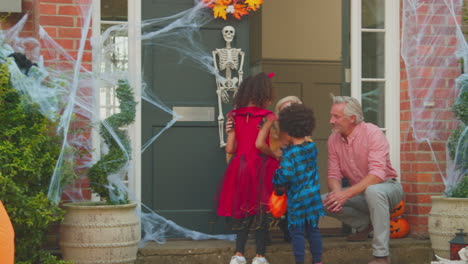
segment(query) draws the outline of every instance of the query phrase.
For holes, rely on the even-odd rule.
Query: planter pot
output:
[[[69,260],[76,264],[133,264],[136,260],[139,242],[141,237],[140,224],[139,219],[135,213],[136,203],[121,205],[107,205],[103,203],[76,203],[64,204],[63,208],[67,211],[65,217],[60,227],[60,246],[64,260]]]
[[[450,198],[443,196],[432,196],[432,208],[429,215],[429,231],[432,248],[435,254],[441,257],[449,259],[450,257],[450,246],[449,241],[453,239],[458,231],[457,229],[461,229],[468,230],[468,198]]]

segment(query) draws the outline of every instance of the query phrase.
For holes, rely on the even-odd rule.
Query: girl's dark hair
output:
[[[239,108],[248,106],[250,102],[254,104],[259,107],[264,107],[266,102],[273,100],[273,91],[271,79],[268,76],[268,75],[262,72],[254,76],[250,76],[245,78],[242,82],[234,98],[233,102],[234,108]]]
[[[306,136],[310,136],[315,127],[315,119],[314,114],[312,109],[302,104],[292,104],[282,110],[279,114],[279,123],[280,131],[286,132],[289,136],[297,138],[301,138]]]

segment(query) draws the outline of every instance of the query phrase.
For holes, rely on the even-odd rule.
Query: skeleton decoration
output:
[[[220,147],[224,147],[226,144],[224,141],[224,118],[222,106],[222,103],[228,103],[230,99],[229,93],[235,94],[242,80],[243,74],[244,52],[240,49],[230,47],[235,35],[235,29],[231,26],[225,26],[222,30],[223,37],[226,42],[226,47],[212,51],[214,66],[218,74],[216,76],[216,80],[219,112],[218,119],[220,143]],[[237,71],[237,77],[233,76]],[[224,76],[221,74],[224,70]]]

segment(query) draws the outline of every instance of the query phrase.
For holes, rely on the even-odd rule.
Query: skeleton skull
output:
[[[235,31],[234,27],[230,26],[225,26],[222,31],[223,36],[225,41],[228,42],[232,42],[233,39],[235,35]]]

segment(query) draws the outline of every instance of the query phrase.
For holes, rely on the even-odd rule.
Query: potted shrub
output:
[[[134,122],[136,107],[133,93],[127,81],[120,80],[116,89],[116,95],[119,101],[120,112],[112,115],[102,122],[100,126],[100,134],[108,148],[108,152],[102,155],[99,161],[90,168],[88,174],[91,184],[92,191],[98,194],[102,201],[98,202],[70,203],[63,206],[66,211],[65,219],[61,225],[61,246],[64,259],[74,261],[78,263],[135,263],[139,242],[141,237],[139,219],[135,213],[137,203],[129,201],[126,190],[109,180],[109,176],[122,173],[129,160],[130,155],[130,142],[126,133],[120,129]]]
[[[463,75],[458,79],[461,86],[460,95],[453,105],[453,111],[456,117],[460,122],[459,126],[451,135],[447,144],[447,150],[450,158],[453,162],[450,167],[449,173],[452,180],[446,182],[446,192],[444,196],[436,196],[432,197],[432,208],[429,217],[429,230],[432,246],[437,255],[445,258],[449,258],[449,242],[455,235],[458,229],[462,228],[468,231],[468,128],[468,76]]]

